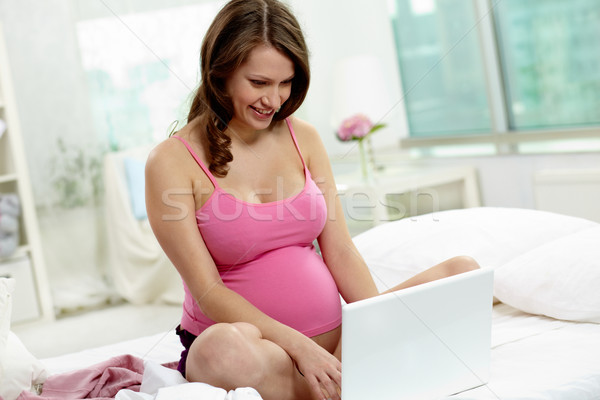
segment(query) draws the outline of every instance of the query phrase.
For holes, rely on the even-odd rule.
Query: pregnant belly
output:
[[[340,344],[341,334],[341,324],[339,326],[329,331],[322,334],[311,337],[311,339],[341,360],[341,348]]]
[[[222,279],[226,286],[240,294],[259,309],[273,318],[298,330],[308,336],[315,336],[331,330],[341,323],[341,304],[337,287],[328,269],[321,258],[312,247],[300,246],[293,246],[271,251],[252,261],[240,266],[234,266],[229,269],[220,269]]]

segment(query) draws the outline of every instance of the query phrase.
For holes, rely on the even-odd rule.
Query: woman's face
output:
[[[250,53],[247,61],[238,68],[227,81],[226,86],[227,92],[232,99],[234,110],[234,115],[230,123],[233,129],[258,130],[266,129],[270,124],[275,113],[289,97],[291,92],[292,79],[294,75],[294,64],[287,56],[270,46],[261,45],[254,48]]]

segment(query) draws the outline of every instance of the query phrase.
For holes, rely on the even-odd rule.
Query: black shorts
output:
[[[185,379],[186,375],[186,363],[189,350],[193,342],[197,336],[181,328],[180,324],[176,329],[176,333],[179,337],[181,342],[185,349],[181,353],[180,360],[177,369],[182,375]]]

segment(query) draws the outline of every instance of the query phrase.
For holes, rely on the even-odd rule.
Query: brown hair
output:
[[[233,116],[233,105],[225,89],[226,79],[241,65],[247,60],[252,49],[261,44],[266,44],[280,51],[291,59],[295,67],[290,96],[273,118],[273,123],[285,119],[298,109],[306,96],[310,79],[308,52],[302,32],[297,20],[284,4],[276,0],[232,0],[224,6],[214,19],[204,38],[201,49],[201,83],[194,97],[188,116],[188,122],[200,116],[205,127],[208,146],[206,150],[210,171],[217,176],[225,176],[228,169],[227,165],[233,158],[230,149],[231,139],[224,133]]]

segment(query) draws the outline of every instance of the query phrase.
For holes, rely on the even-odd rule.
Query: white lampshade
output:
[[[334,68],[334,76],[333,91],[334,95],[331,126],[337,127],[345,119],[357,113],[362,113],[368,116],[374,123],[381,122],[380,120],[389,110],[390,106],[388,90],[385,83],[381,63],[378,58],[372,55],[360,55],[342,59]]]

